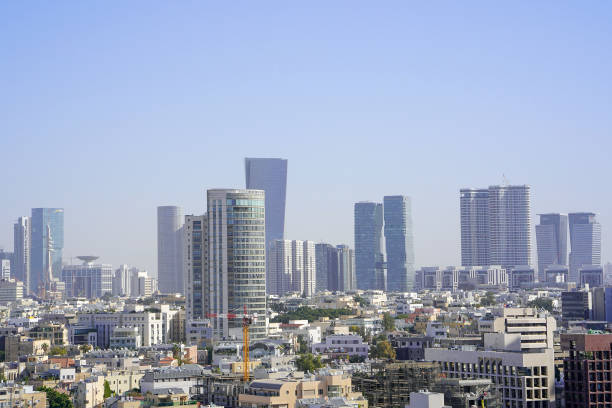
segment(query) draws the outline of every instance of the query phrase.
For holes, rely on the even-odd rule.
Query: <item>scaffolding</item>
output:
[[[352,378],[354,389],[360,392],[368,399],[369,407],[383,407],[404,408],[409,402],[411,392],[417,392],[423,390],[431,389],[441,377],[440,367],[437,363],[429,362],[406,361],[401,362],[372,365],[372,373],[355,373]]]

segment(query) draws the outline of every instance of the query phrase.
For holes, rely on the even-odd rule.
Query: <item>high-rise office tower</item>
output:
[[[530,204],[530,188],[524,184],[514,186],[491,186],[487,189],[460,189],[462,261],[462,266],[477,266],[500,265],[507,269],[516,266],[531,265]]]
[[[76,257],[83,262],[81,265],[66,265],[62,268],[61,275],[61,279],[65,286],[65,294],[69,297],[82,297],[90,299],[99,298],[106,294],[112,294],[112,287],[113,273],[111,265],[103,264],[96,264],[92,263],[99,257],[95,256],[80,256]]]
[[[518,185],[514,186],[489,186],[489,216],[490,226],[489,230],[490,250],[490,261],[492,265],[501,265],[507,268],[522,265],[531,265],[531,234],[530,189],[528,185]]]
[[[183,228],[184,234],[184,278],[186,286],[186,313],[187,321],[207,319],[206,315],[208,308],[209,292],[211,288],[208,271],[208,219],[206,215],[186,215]]]
[[[245,307],[248,314],[258,314],[258,318],[250,327],[250,336],[254,339],[264,338],[267,334],[265,318],[266,312],[265,196],[264,190],[213,189],[207,191],[208,227],[209,251],[208,270],[210,286],[209,311],[213,314],[242,313]],[[231,334],[241,338],[241,319],[231,319],[221,316],[211,319],[216,336],[227,336]]]
[[[286,200],[287,168],[288,161],[286,159],[274,158],[245,158],[246,189],[256,189],[265,191],[265,202],[266,222],[265,226],[266,240],[267,245],[273,241],[279,239],[284,239],[285,207]]]
[[[387,285],[390,290],[404,292],[411,290],[414,284],[414,254],[412,224],[411,209],[411,202],[409,197],[403,196],[385,196],[383,201],[384,217],[384,231],[387,259]]]
[[[382,250],[383,207],[381,203],[367,202],[357,202],[354,207],[354,229],[356,281],[358,289],[386,289],[386,282],[384,258]]]
[[[337,279],[334,280],[338,283],[336,290],[347,292],[346,291],[356,290],[354,263],[354,251],[347,245],[338,245],[336,248],[337,260],[338,264],[337,269]]]
[[[596,219],[596,214],[587,212],[580,213],[570,213],[568,216],[569,220],[570,242],[570,254],[569,258],[570,268],[570,273],[569,280],[572,282],[580,282],[579,270],[584,265],[601,265],[601,226]]]
[[[336,250],[334,246],[327,243],[317,243],[315,246],[316,270],[316,291],[320,292],[328,290],[333,291],[337,290],[338,283],[337,280],[337,262],[336,260],[335,265],[332,261],[334,257],[337,259]],[[336,266],[336,269],[333,269],[334,265]]]
[[[43,280],[44,275],[48,270],[48,259],[51,259],[51,265],[53,277],[59,280],[61,278],[62,262],[62,253],[64,245],[64,210],[61,208],[33,208],[31,216],[30,286],[29,293],[37,293]],[[52,243],[52,248],[49,248],[49,237],[51,237]]]
[[[540,224],[536,226],[536,234],[538,265],[538,278],[540,282],[546,282],[546,268],[552,265],[567,265],[567,241],[568,219],[567,215],[555,213],[548,214],[540,214]]]
[[[17,222],[14,225],[14,247],[13,264],[14,278],[24,283],[25,294],[29,294],[30,282],[30,266],[31,226],[31,218],[26,216],[18,218]]]
[[[489,253],[489,189],[460,189],[460,196],[461,239],[461,250],[462,266],[486,266],[490,264]]]
[[[165,293],[184,293],[183,264],[183,258],[182,251],[183,239],[182,228],[184,220],[181,208],[176,206],[161,206],[157,208],[157,233],[158,283],[160,292]]]

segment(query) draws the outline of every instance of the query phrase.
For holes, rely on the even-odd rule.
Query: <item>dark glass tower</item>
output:
[[[597,265],[601,265],[601,226],[596,219],[596,214],[587,212],[581,213],[570,213],[568,216],[569,221],[570,243],[571,250],[569,259],[570,261],[570,273],[569,280],[572,282],[579,282],[579,271],[582,266]]]
[[[265,222],[266,244],[268,247],[273,240],[284,239],[284,231],[287,177],[287,160],[278,158],[245,158],[246,189],[265,190],[265,208],[266,218]]]
[[[546,282],[546,268],[552,265],[567,265],[568,215],[553,213],[549,214],[540,214],[540,224],[536,226],[536,236],[538,263],[538,276],[540,282]]]
[[[355,204],[354,209],[354,226],[356,283],[358,289],[386,289],[386,280],[384,258],[382,250],[383,207],[381,203],[365,202],[360,202]]]
[[[64,210],[61,208],[33,208],[31,220],[31,243],[30,266],[30,292],[34,293],[38,293],[39,288],[43,275],[47,269],[47,262],[49,249],[47,233],[47,226],[49,226],[52,243],[51,253],[53,278],[60,279],[62,267],[62,253],[64,245]]]
[[[409,197],[403,196],[384,196],[384,231],[386,247],[387,261],[387,286],[390,290],[403,292],[412,290],[414,283],[414,254],[411,209],[411,202]]]

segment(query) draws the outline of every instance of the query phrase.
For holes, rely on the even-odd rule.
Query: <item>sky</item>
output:
[[[611,260],[612,192],[610,188],[612,137],[612,2],[521,1],[493,2],[239,1],[134,1],[56,1],[0,2],[0,163],[3,179],[0,197],[0,246],[12,251],[12,225],[18,216],[29,215],[32,207],[65,207],[65,259],[91,253],[116,266],[125,263],[156,273],[156,206],[180,205],[188,215],[204,213],[206,188],[244,188],[244,157],[280,157],[288,159],[286,238],[353,244],[353,203],[364,200],[382,201],[382,196],[400,194],[412,196],[416,265],[451,265],[460,263],[459,188],[508,183],[531,185],[533,226],[540,212],[596,211],[602,224],[603,261]]]

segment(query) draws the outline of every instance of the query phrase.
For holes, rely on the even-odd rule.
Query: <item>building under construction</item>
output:
[[[497,390],[490,379],[479,378],[479,379],[442,378],[429,390],[444,394],[445,405],[455,408],[470,408],[474,407],[501,408],[501,398]]]
[[[368,399],[369,407],[388,407],[403,408],[409,403],[410,393],[429,389],[430,391],[441,377],[439,364],[431,362],[404,361],[404,362],[373,364],[371,373],[353,373],[352,381],[355,391],[359,391]]]

